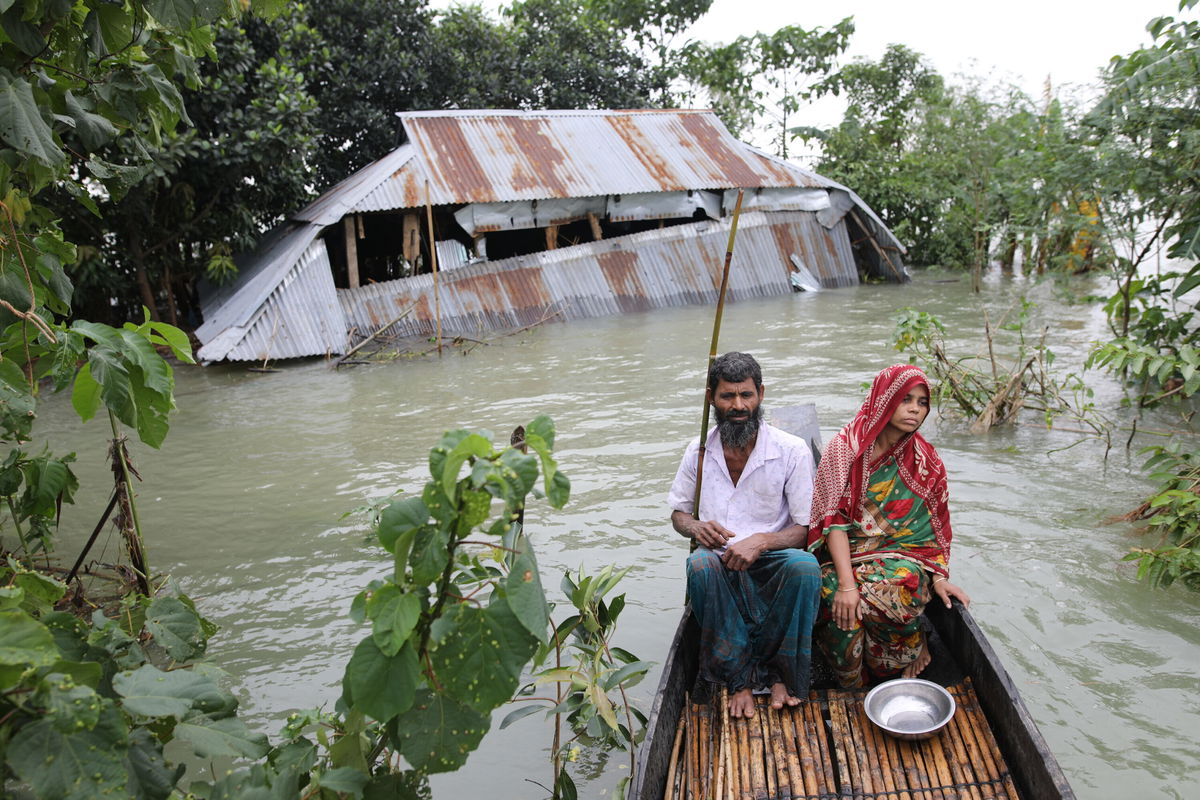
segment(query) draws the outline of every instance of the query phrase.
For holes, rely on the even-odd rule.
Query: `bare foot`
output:
[[[730,716],[734,718],[752,718],[755,714],[755,706],[752,694],[750,689],[746,688],[735,693],[729,699],[729,708]]]
[[[793,707],[800,704],[800,700],[788,693],[785,685],[781,682],[777,682],[771,686],[771,706],[773,709],[780,710],[786,706]]]
[[[923,644],[917,658],[904,669],[901,674],[901,678],[913,678],[920,674],[931,662],[931,655],[929,652],[928,647]]]

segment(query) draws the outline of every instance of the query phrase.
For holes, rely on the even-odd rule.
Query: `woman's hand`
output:
[[[947,579],[934,580],[933,587],[933,591],[943,602],[946,608],[952,608],[952,598],[957,598],[964,606],[969,607],[970,603],[970,599],[967,593],[963,589],[952,583]]]
[[[858,588],[848,591],[835,590],[831,611],[833,620],[837,626],[843,630],[851,630],[863,616],[862,602]]]

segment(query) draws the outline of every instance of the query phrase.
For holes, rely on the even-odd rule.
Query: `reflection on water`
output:
[[[178,413],[162,453],[136,446],[134,456],[145,480],[139,495],[152,565],[171,574],[221,628],[210,655],[231,673],[251,722],[274,737],[289,709],[334,703],[344,663],[362,632],[345,617],[351,596],[388,566],[347,511],[395,491],[419,491],[425,477],[427,451],[444,429],[463,427],[506,433],[541,412],[557,421],[559,462],[573,481],[572,501],[562,513],[535,505],[527,517],[549,588],[564,569],[614,562],[631,568],[619,643],[644,658],[661,661],[679,613],[685,543],[667,524],[666,491],[687,438],[696,435],[712,308],[684,308],[545,327],[478,348],[470,355],[333,371],[321,362],[294,365],[272,375],[226,367],[179,370]],[[975,610],[1080,796],[1195,796],[1200,756],[1194,744],[1200,687],[1196,666],[1200,631],[1200,598],[1181,589],[1152,593],[1119,560],[1131,543],[1127,526],[1101,523],[1137,504],[1145,493],[1138,455],[1116,447],[1105,461],[1103,446],[1070,434],[1024,425],[975,437],[946,419],[933,419],[926,432],[943,456],[951,476],[955,580],[971,591]],[[997,321],[1011,305],[1011,277],[990,276],[981,301],[969,293],[969,280],[943,282],[924,274],[910,287],[870,286],[733,304],[726,308],[721,348],[750,350],[763,362],[768,404],[816,403],[826,439],[855,411],[875,370],[900,358],[888,344],[895,309],[909,305],[937,314],[958,339],[955,350],[977,351],[984,308]],[[547,781],[550,732],[531,717],[488,737],[462,773],[435,779],[438,797],[466,796],[486,779],[493,798],[526,798],[541,794],[527,779]],[[83,490],[65,516],[64,558],[74,554],[107,501],[104,425],[79,426],[64,398],[51,398],[39,423],[56,450],[77,449]],[[1105,335],[1102,317],[1090,306],[1065,304],[1051,285],[1023,285],[1038,305],[1033,325],[1049,324],[1058,364],[1079,364],[1089,342]],[[626,773],[623,757],[578,766],[583,796],[597,797]],[[1115,407],[1121,388],[1095,374],[1098,401]],[[648,709],[656,675],[633,690]],[[1178,425],[1166,415],[1142,423],[1147,429]]]

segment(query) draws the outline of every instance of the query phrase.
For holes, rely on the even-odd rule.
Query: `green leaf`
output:
[[[193,712],[187,718],[176,725],[174,729],[176,736],[191,743],[195,754],[202,758],[209,758],[226,756],[259,759],[271,750],[266,735],[252,732],[237,716],[214,720],[200,712]]]
[[[448,499],[453,503],[456,498],[456,487],[459,472],[463,463],[472,457],[481,458],[486,458],[493,455],[492,443],[481,435],[473,433],[465,437],[447,454],[443,468],[443,473],[441,477],[442,488]]]
[[[225,6],[220,0],[147,0],[145,6],[153,17],[166,26],[185,32],[194,25],[213,22],[219,17]]]
[[[556,430],[553,420],[548,415],[539,415],[526,428],[527,435],[532,434],[537,436],[544,441],[547,449],[552,450],[554,446]]]
[[[170,769],[163,756],[161,744],[157,741],[148,729],[139,727],[131,731],[125,761],[128,778],[126,789],[126,796],[135,800],[165,800],[169,797],[186,770],[186,766],[182,763]]]
[[[456,770],[464,764],[470,752],[476,748],[490,726],[490,717],[447,697],[422,689],[418,694],[412,709],[394,721],[389,728],[395,746],[414,769],[429,774]]]
[[[442,616],[449,624],[430,655],[434,671],[445,693],[483,713],[487,713],[507,701],[517,686],[522,669],[536,650],[538,640],[530,634],[505,602],[495,602],[486,609],[479,609],[467,603],[460,604],[454,614]]]
[[[546,642],[548,637],[549,610],[532,546],[528,539],[522,537],[518,544],[519,552],[512,562],[509,574],[505,582],[505,599],[516,617],[526,629],[541,642]]]
[[[75,131],[87,151],[93,151],[98,150],[119,134],[117,128],[106,118],[92,112],[84,107],[71,91],[67,91],[64,96],[67,112],[75,123]]]
[[[606,691],[611,691],[623,683],[626,689],[634,686],[653,666],[655,662],[645,661],[636,661],[626,664],[605,678],[603,686]]]
[[[402,536],[412,533],[426,523],[429,518],[429,511],[420,497],[411,497],[393,502],[382,511],[377,533],[381,544],[389,552],[396,553],[396,541]]]
[[[82,421],[87,421],[94,417],[101,404],[101,386],[91,375],[90,365],[85,363],[77,373],[71,397],[72,406]]]
[[[45,39],[38,27],[23,19],[21,9],[8,9],[0,19],[0,26],[11,41],[27,56],[35,57],[41,54],[46,48],[47,44]]]
[[[171,657],[177,661],[186,661],[203,654],[206,647],[199,615],[179,599],[172,597],[160,597],[154,599],[147,610],[146,627],[158,644],[164,648]]]
[[[94,728],[65,733],[58,730],[50,720],[44,719],[25,726],[16,732],[7,749],[7,760],[20,779],[28,784],[37,797],[67,800],[92,800],[98,797],[121,797],[126,786],[127,776],[124,760],[127,748],[128,730],[119,711],[110,705],[102,714]]]
[[[133,672],[128,671],[117,673],[112,680],[113,689],[123,698],[122,706],[132,714],[149,717],[161,717],[170,716],[182,719],[193,709],[207,713],[231,711],[236,705],[236,700],[207,677],[185,670],[162,671],[147,663]]]
[[[323,789],[349,794],[357,798],[362,796],[363,790],[369,780],[369,775],[351,767],[340,767],[319,773],[317,780],[318,785]]]
[[[65,585],[54,579],[36,572],[19,572],[13,576],[11,580],[13,585],[22,589],[24,594],[23,608],[33,613],[40,613],[52,610],[55,603],[64,596],[66,589]],[[58,495],[51,495],[52,499]]]
[[[350,699],[351,705],[380,722],[385,722],[411,708],[419,676],[419,670],[416,652],[411,644],[406,644],[395,656],[388,656],[382,651],[371,637],[363,640],[356,648],[346,668],[343,683],[343,689]]]
[[[415,594],[403,593],[394,586],[386,586],[373,595],[367,605],[367,614],[372,620],[372,633],[375,643],[386,656],[394,656],[408,640],[420,618],[421,610],[421,601]]]
[[[537,713],[546,711],[546,706],[539,704],[530,702],[520,704],[517,708],[506,715],[499,726],[499,730],[503,730],[520,719]]]
[[[426,526],[417,531],[409,562],[412,570],[412,582],[418,586],[427,586],[438,578],[449,562],[448,541],[446,532],[432,526]]]
[[[165,360],[155,349],[147,337],[136,332],[136,330],[123,329],[118,332],[122,343],[122,355],[131,363],[140,368],[145,388],[169,400],[174,387],[172,370]]]
[[[60,732],[69,733],[79,730],[91,730],[96,726],[104,709],[112,704],[100,696],[89,686],[77,686],[65,675],[50,673],[44,681],[51,684],[46,694],[46,708],[49,718]]]
[[[1,611],[0,616],[0,665],[36,666],[48,666],[58,660],[58,652],[50,631],[43,625],[23,611]]]
[[[0,138],[24,156],[31,157],[50,167],[56,167],[65,161],[65,156],[54,139],[53,132],[43,119],[29,83],[19,78],[14,78],[4,70],[0,75]]]

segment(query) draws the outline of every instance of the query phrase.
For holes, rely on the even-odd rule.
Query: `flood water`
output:
[[[332,371],[323,361],[289,365],[272,375],[226,366],[178,369],[177,412],[162,452],[134,445],[134,458],[143,478],[138,501],[152,567],[170,574],[220,628],[210,658],[227,671],[250,724],[276,738],[288,711],[335,702],[345,661],[364,631],[346,617],[351,597],[389,566],[350,510],[395,491],[420,492],[428,450],[446,428],[508,430],[545,412],[557,421],[559,463],[572,479],[572,501],[557,513],[535,502],[527,517],[547,587],[556,592],[562,570],[613,563],[630,569],[617,643],[646,659],[662,662],[681,609],[686,542],[667,523],[666,493],[686,440],[697,433],[713,308],[695,307],[543,327],[459,354]],[[972,607],[1080,797],[1200,797],[1200,596],[1179,588],[1151,592],[1120,558],[1135,541],[1128,525],[1103,523],[1141,502],[1147,491],[1136,449],[1155,440],[1141,435],[1127,452],[1122,433],[1106,461],[1103,444],[1029,423],[974,437],[946,414],[932,416],[924,431],[942,455],[950,474],[954,536],[951,573],[974,597]],[[1071,296],[1101,289],[1099,283],[1058,286],[992,274],[978,299],[966,278],[923,272],[911,286],[867,286],[731,304],[726,310],[720,350],[750,350],[763,364],[767,404],[816,403],[825,440],[853,415],[874,372],[902,358],[888,346],[895,310],[907,305],[935,313],[947,324],[953,353],[979,351],[984,307],[995,321],[1021,292],[1037,303],[1031,325],[1049,324],[1058,365],[1079,365],[1089,342],[1104,336],[1103,318],[1094,306],[1070,303]],[[491,798],[535,798],[545,794],[528,780],[548,782],[550,729],[529,716],[505,731],[492,731],[461,773],[434,777],[435,798],[469,797],[485,785]],[[79,424],[64,396],[45,401],[38,425],[55,451],[77,450],[82,490],[64,515],[61,558],[72,560],[107,501],[106,423]],[[616,754],[573,766],[582,797],[604,797],[629,766]],[[1100,405],[1116,411],[1122,392],[1110,379],[1089,372]],[[1142,428],[1181,428],[1179,416],[1164,412],[1141,421]],[[648,710],[657,672],[633,691]],[[119,556],[116,537],[101,538],[108,561]]]

